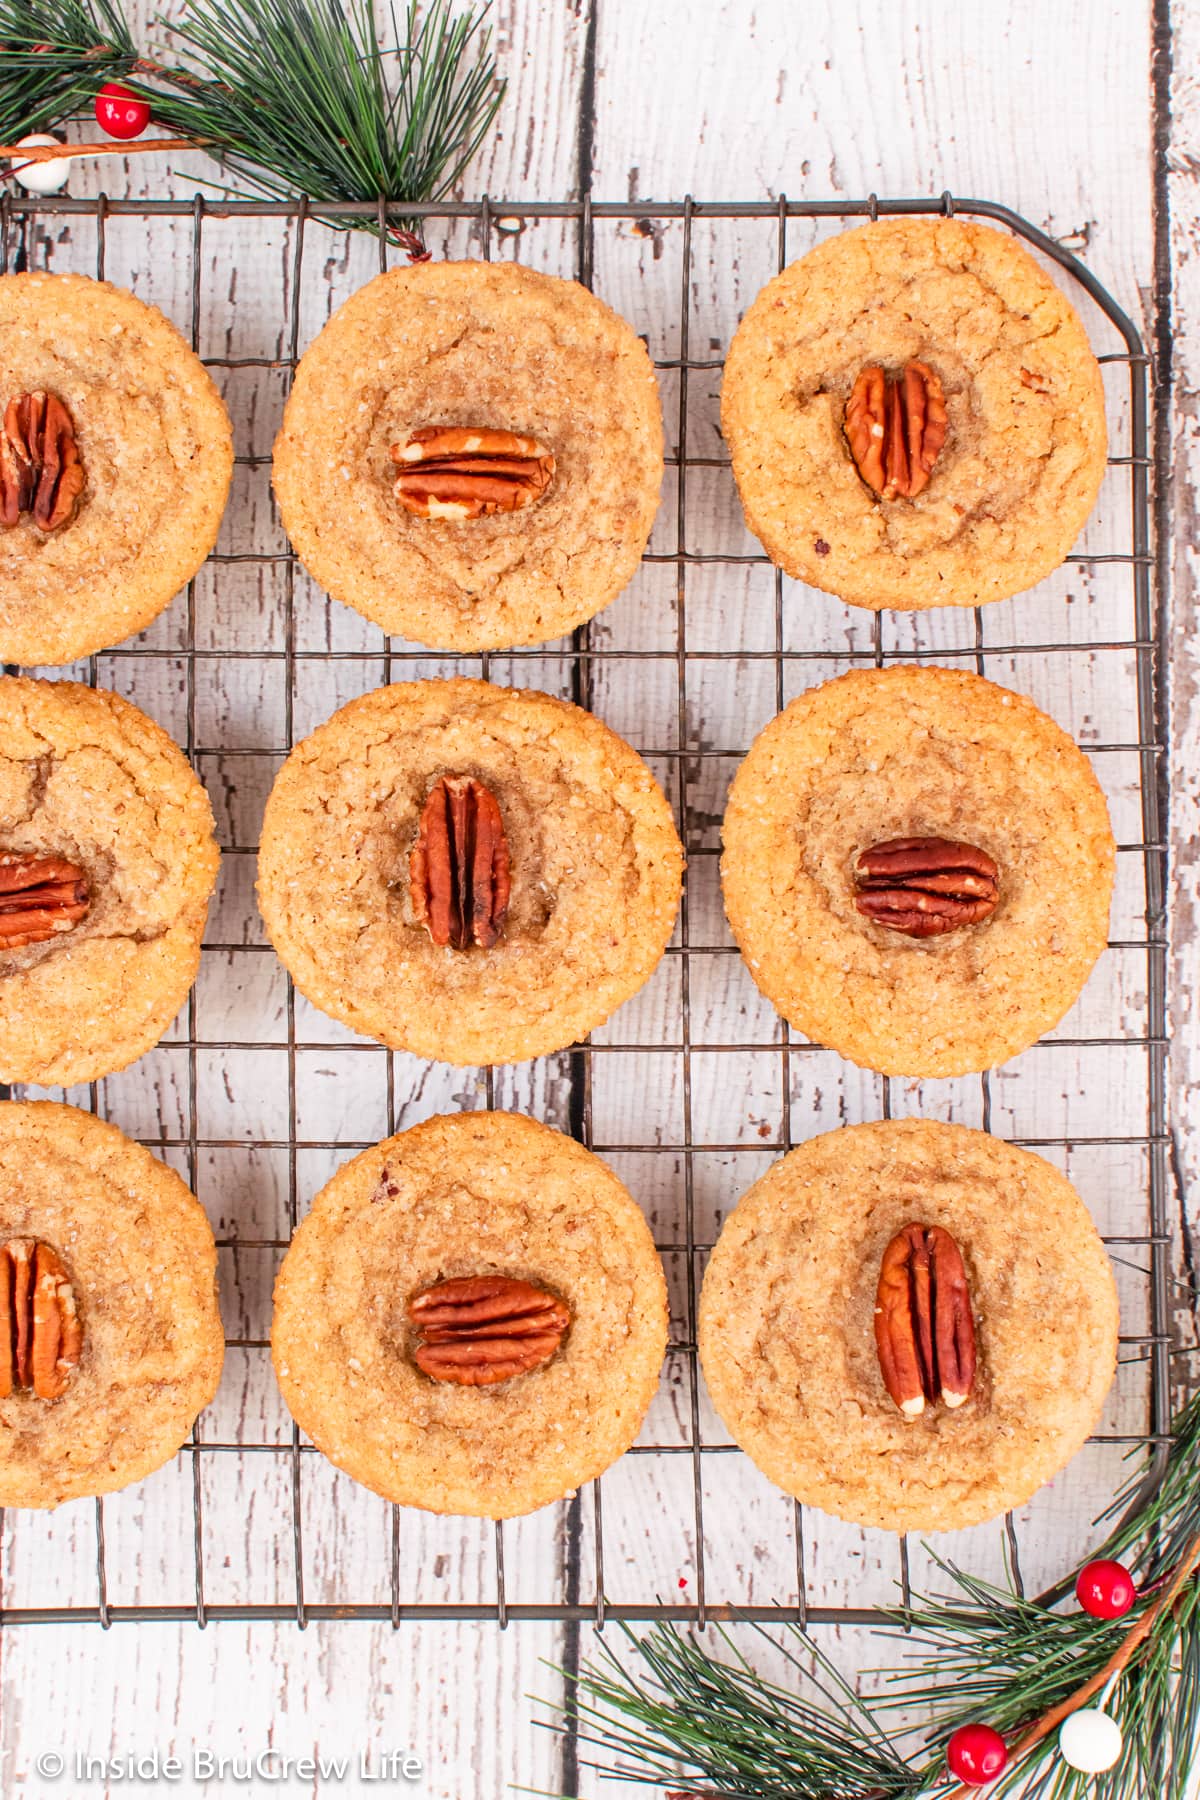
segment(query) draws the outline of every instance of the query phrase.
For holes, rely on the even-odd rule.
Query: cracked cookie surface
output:
[[[895,1075],[948,1076],[986,1069],[1028,1047],[1067,1013],[1106,944],[1116,854],[1104,796],[1085,756],[1057,724],[1025,698],[966,671],[907,667],[851,672],[799,696],[756,739],[733,781],[723,827],[722,886],[731,928],[758,986],[795,1028],[862,1066]],[[986,918],[937,937],[914,938],[865,918],[856,905],[855,868],[863,852],[889,840],[936,837],[975,846],[998,864],[998,903]]]
[[[572,1139],[518,1114],[480,1112],[434,1117],[353,1158],[319,1193],[293,1240],[276,1282],[271,1354],[285,1399],[295,1419],[332,1463],[389,1500],[438,1512],[502,1518],[524,1514],[567,1495],[602,1472],[633,1443],[656,1387],[667,1344],[666,1281],[648,1227],[631,1195],[600,1160]],[[571,1318],[557,1353],[540,1367],[489,1387],[463,1386],[426,1377],[416,1366],[408,1302],[440,1280],[493,1273],[532,1283],[566,1303]]]
[[[46,535],[26,517],[0,532],[0,660],[32,666],[68,663],[145,629],[193,576],[215,543],[234,467],[231,428],[224,405],[206,369],[162,313],[122,289],[84,276],[23,273],[0,277],[0,413],[10,400],[37,390],[56,393],[73,417],[86,482],[73,521]]]
[[[82,1324],[81,1356],[60,1397],[46,1402],[23,1390],[0,1399],[0,1506],[48,1508],[74,1498],[111,1492],[143,1478],[174,1455],[218,1386],[224,1347],[216,1294],[216,1249],[203,1209],[176,1173],[110,1124],[72,1107],[46,1102],[0,1104],[0,1242],[23,1238],[51,1244],[64,1263]]]
[[[645,347],[629,325],[580,285],[509,263],[432,262],[381,274],[344,304],[301,359],[274,453],[274,486],[284,524],[304,565],[329,593],[390,632],[436,647],[461,651],[537,643],[562,635],[592,617],[623,589],[638,566],[657,508],[663,468],[662,423],[654,372]],[[557,465],[548,493],[527,510],[462,521],[415,517],[397,502],[391,448],[429,425],[483,427],[525,434],[549,448]]]
[[[564,1048],[601,1023],[648,979],[663,954],[674,924],[681,887],[682,852],[665,796],[637,752],[591,714],[545,694],[458,679],[395,684],[351,701],[293,751],[278,775],[265,811],[257,892],[272,943],[305,996],[332,1017],[393,1047],[461,1066],[519,1061]],[[410,858],[429,791],[446,774],[475,778],[498,802],[511,860],[511,893],[501,934],[489,949],[436,944],[412,905]]]
[[[0,1080],[66,1086],[118,1071],[157,1043],[182,1005],[196,976],[207,909],[219,861],[209,798],[178,748],[163,730],[124,698],[79,684],[10,677],[0,680],[0,852],[63,857],[83,870],[92,896],[87,916],[69,932],[26,948],[0,951]]]
[[[750,307],[729,349],[722,392],[722,423],[748,524],[786,573],[861,607],[917,610],[940,605],[976,606],[1029,588],[1065,561],[1096,500],[1107,458],[1101,371],[1073,306],[1015,238],[986,226],[950,220],[886,219],[824,241],[769,282]],[[862,368],[878,364],[892,375],[914,359],[929,365],[943,385],[949,431],[928,485],[917,497],[880,500],[860,477],[842,428],[846,404]]]
[[[894,1531],[947,1531],[977,1524],[1022,1504],[1065,1465],[1095,1428],[1116,1371],[1118,1296],[1107,1254],[1084,1203],[1064,1176],[1042,1158],[979,1131],[923,1119],[850,1126],[809,1140],[786,1156],[750,1189],[727,1220],[706,1271],[699,1307],[699,1355],[713,1403],[734,1438],[771,1480],[797,1498],[853,1523]],[[956,1411],[934,1404],[917,1419],[904,1418],[884,1387],[873,1335],[879,1264],[890,1239],[912,1221],[947,1229],[962,1251],[976,1324],[979,1362],[970,1398]]]

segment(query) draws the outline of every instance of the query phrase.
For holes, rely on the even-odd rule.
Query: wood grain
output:
[[[614,0],[504,0],[495,17],[509,87],[497,129],[466,184],[469,194],[614,198],[756,198],[953,192],[1000,198],[1079,251],[1146,328],[1153,280],[1149,7],[1141,1],[1017,0],[1000,11],[936,0],[845,6]],[[980,1082],[885,1083],[807,1047],[781,1055],[779,1025],[729,951],[711,855],[736,758],[780,702],[871,642],[867,617],[783,582],[782,641],[828,658],[776,668],[737,653],[776,648],[775,584],[766,567],[647,567],[591,630],[597,650],[657,650],[650,661],[597,660],[592,704],[646,749],[688,817],[689,972],[676,955],[596,1039],[637,1053],[593,1057],[593,1126],[666,1244],[682,1243],[686,1200],[701,1245],[780,1146],[883,1108],[983,1123]],[[443,1800],[495,1800],[509,1785],[631,1800],[645,1790],[573,1773],[585,1757],[538,1728],[528,1695],[561,1696],[551,1663],[589,1652],[589,1636],[543,1626],[318,1624],[11,1631],[0,1647],[0,1721],[15,1770],[67,1737],[84,1748],[174,1746],[415,1749],[430,1771],[416,1791]],[[242,1242],[285,1237],[291,1202],[287,1153],[255,1145],[288,1133],[286,985],[263,943],[249,888],[263,799],[286,741],[380,680],[444,666],[403,649],[388,662],[372,628],[276,565],[211,565],[196,584],[197,682],[190,695],[184,659],[103,659],[98,672],[194,744],[229,848],[216,913],[195,1006],[204,1135],[238,1137],[236,1148],[201,1150],[193,1176],[220,1237],[230,1331],[262,1344],[276,1252]],[[697,1506],[690,1455],[628,1457],[603,1483],[604,1585],[612,1600],[697,1592],[702,1539],[709,1600],[799,1602],[794,1509],[736,1455],[705,1456]],[[695,223],[686,274],[682,224],[596,224],[595,282],[665,360],[680,356],[680,292],[687,291],[691,356],[716,358],[781,253],[774,223]],[[1087,645],[1129,631],[1129,591],[1119,580],[1070,565],[1035,593],[988,610],[988,642],[1040,641],[1049,620],[1078,655],[989,658],[988,673],[1030,693],[1087,743],[1135,741],[1130,666]],[[300,1003],[297,1107],[328,1147],[299,1154],[296,1197],[301,1207],[353,1142],[444,1107],[485,1103],[485,1077],[393,1059],[389,1109],[387,1061]],[[294,1600],[292,1457],[265,1452],[202,1461],[207,1599]],[[205,223],[198,342],[209,356],[283,356],[297,245],[288,225]],[[991,1123],[1013,1135],[1099,1132],[1118,1109],[1137,1131],[1143,1065],[1048,1043],[994,1078]],[[303,1457],[299,1505],[303,1590],[309,1602],[390,1598],[392,1513],[313,1457]],[[194,1600],[190,1462],[105,1505],[110,1600]],[[1200,688],[1193,651],[1194,521],[1186,461],[1175,480],[1175,765],[1182,927],[1200,905]],[[1199,0],[1176,4],[1175,205],[1177,399],[1185,452],[1194,447],[1200,298],[1192,235]],[[496,1546],[486,1527],[403,1515],[398,1527],[403,1600],[493,1600]],[[4,1596],[95,1600],[93,1519],[72,1507],[49,1521],[5,1523]],[[1096,1446],[1018,1520],[1025,1580],[1048,1581],[1089,1542],[1097,1497],[1111,1493],[1119,1448]],[[895,1540],[805,1515],[807,1600],[837,1605],[892,1601],[901,1570]],[[577,1565],[580,1598],[595,1600],[596,1497],[505,1529],[510,1594],[534,1600]],[[149,244],[140,224],[110,221],[105,268],[190,329],[190,222]],[[651,550],[751,551],[727,469],[692,470],[683,519],[670,480]],[[149,1140],[186,1137],[187,1050],[167,1046],[103,1088],[105,1109]],[[288,1447],[291,1432],[260,1347],[236,1348],[204,1439]],[[379,265],[370,240],[308,228],[299,343]],[[1144,1153],[1077,1146],[1059,1156],[1113,1234],[1140,1226]],[[1114,950],[1059,1038],[1143,1028],[1145,958]],[[242,456],[266,456],[286,391],[280,372],[238,368],[224,377]],[[202,165],[144,157],[72,175],[72,192],[189,193]],[[283,547],[262,467],[243,466],[220,548],[272,553]],[[642,1442],[686,1445],[696,1403],[705,1444],[727,1441],[674,1356]],[[557,1060],[495,1077],[495,1099],[566,1123],[566,1067]],[[1200,1044],[1188,955],[1180,950],[1176,986],[1177,1120],[1191,1126]],[[953,651],[973,645],[973,620],[951,614],[888,620],[889,646]],[[86,222],[61,221],[29,237],[30,260],[55,268],[95,267],[95,231]],[[720,457],[717,372],[692,371],[686,389],[688,453]],[[1138,842],[1135,759],[1108,751],[1095,757],[1124,842]],[[546,223],[523,234],[520,255],[560,274],[580,264],[575,227]],[[1136,937],[1146,902],[1134,853],[1122,856],[1114,936]],[[1000,1572],[1003,1532],[995,1527],[938,1546],[979,1573]],[[492,658],[490,674],[568,691],[566,660]],[[1088,548],[1116,548],[1129,531],[1125,488],[1110,480]],[[1141,1370],[1123,1370],[1105,1429],[1136,1432],[1145,1417]],[[852,1673],[877,1659],[879,1646],[850,1631],[823,1638]],[[677,1342],[689,1334],[687,1255],[669,1252]],[[220,663],[221,648],[281,652],[291,611],[297,659]],[[669,444],[680,439],[680,376],[662,371]],[[149,648],[183,648],[178,605],[144,641]],[[694,1049],[688,1086],[678,1050],[686,978]],[[260,1041],[242,1068],[216,1047],[234,1031]],[[460,228],[432,239],[435,249],[478,254],[478,238]],[[697,1150],[689,1173],[676,1149],[687,1109]],[[1138,1322],[1143,1283],[1121,1270],[1129,1317]],[[66,1789],[30,1777],[15,1790],[38,1799]],[[815,233],[795,221],[784,250],[797,255]],[[353,659],[322,665],[303,654],[330,648]],[[349,1780],[313,1792],[378,1792]],[[913,1580],[930,1571],[914,1544]]]
[[[1200,926],[1200,650],[1196,638],[1200,613],[1200,567],[1196,491],[1200,457],[1200,267],[1195,225],[1200,156],[1200,91],[1196,76],[1200,31],[1200,4],[1187,0],[1171,9],[1172,40],[1159,75],[1170,105],[1170,133],[1163,149],[1159,203],[1168,207],[1163,262],[1170,279],[1170,316],[1162,325],[1155,347],[1160,360],[1160,388],[1165,409],[1159,437],[1170,464],[1164,475],[1159,508],[1160,558],[1167,608],[1164,642],[1169,658],[1171,806],[1170,856],[1172,1107],[1182,1249],[1178,1311],[1182,1327],[1191,1324],[1184,1312],[1192,1296],[1193,1261],[1187,1232],[1200,1222],[1200,1016],[1196,977],[1196,934]],[[1194,1376],[1195,1358],[1182,1364],[1181,1381]]]

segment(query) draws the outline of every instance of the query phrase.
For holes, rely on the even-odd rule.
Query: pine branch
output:
[[[1200,1399],[1197,1394],[1176,1420],[1167,1467],[1155,1490],[1147,1493],[1144,1474],[1133,1477],[1108,1511],[1120,1520],[1098,1554],[1130,1562],[1139,1578],[1139,1600],[1132,1616],[1103,1622],[1079,1611],[1059,1612],[1053,1607],[1073,1586],[1073,1576],[1047,1600],[1031,1601],[941,1565],[958,1590],[954,1599],[914,1606],[902,1622],[927,1648],[914,1669],[897,1674],[879,1709],[933,1710],[937,1723],[929,1745],[937,1767],[948,1738],[959,1725],[981,1717],[1014,1742],[1008,1771],[988,1792],[998,1800],[1013,1792],[1035,1797],[1100,1793],[1108,1800],[1137,1800],[1151,1791],[1162,1800],[1183,1800],[1200,1741],[1200,1645],[1196,1644],[1200,1599],[1194,1573],[1200,1562]],[[1122,1728],[1126,1748],[1118,1764],[1096,1787],[1052,1761],[1052,1736],[1064,1718],[1109,1687],[1113,1693],[1106,1703]],[[1189,1677],[1175,1681],[1177,1667]]]
[[[624,1635],[646,1673],[641,1679],[622,1666],[611,1650],[602,1645],[603,1666],[590,1666],[581,1677],[576,1713],[581,1725],[580,1741],[632,1758],[638,1770],[632,1778],[654,1784],[675,1780],[681,1762],[704,1784],[704,1791],[674,1789],[702,1800],[854,1800],[913,1800],[922,1786],[921,1774],[908,1765],[861,1701],[813,1643],[793,1632],[813,1667],[790,1655],[789,1660],[812,1697],[769,1683],[755,1673],[724,1633],[720,1633],[734,1660],[717,1661],[692,1637],[662,1625],[640,1640],[627,1630]],[[623,1763],[605,1770],[630,1777],[631,1770]]]
[[[1119,1520],[1099,1553],[1131,1562],[1141,1587],[1134,1613],[1118,1621],[1100,1621],[1078,1610],[1057,1611],[1074,1578],[1036,1601],[941,1564],[955,1591],[949,1599],[919,1602],[895,1620],[924,1647],[914,1667],[894,1672],[887,1695],[861,1701],[799,1628],[789,1626],[792,1667],[819,1690],[815,1703],[757,1677],[744,1658],[720,1662],[694,1639],[662,1626],[640,1641],[626,1634],[647,1674],[626,1670],[607,1649],[605,1669],[587,1668],[580,1680],[591,1741],[634,1761],[637,1779],[667,1785],[683,1764],[701,1786],[666,1791],[680,1800],[902,1800],[936,1789],[944,1800],[967,1800],[973,1789],[947,1789],[945,1744],[958,1725],[982,1718],[1013,1745],[1009,1769],[987,1790],[991,1800],[1019,1794],[1031,1800],[1187,1800],[1200,1745],[1200,1394],[1176,1420],[1166,1470],[1152,1489],[1139,1473],[1105,1515]],[[1126,1747],[1115,1769],[1097,1778],[1074,1771],[1052,1752],[1061,1721],[1099,1695],[1121,1725]],[[918,1762],[904,1761],[878,1721],[898,1709],[923,1712],[934,1720]],[[819,1672],[806,1675],[800,1652]]]
[[[183,67],[141,64],[147,78],[130,81],[151,102],[157,121],[177,135],[201,141],[230,168],[260,191],[280,197],[302,192],[315,201],[428,201],[444,196],[458,181],[494,118],[503,93],[483,21],[487,8],[455,13],[450,0],[435,0],[423,9],[411,0],[402,26],[391,14],[397,49],[385,50],[377,38],[370,0],[344,0],[336,7],[307,0],[191,0],[182,21],[164,27],[182,54]]]
[[[385,50],[376,33],[371,0],[190,0],[180,22],[159,21],[175,57],[141,52],[119,11],[119,0],[0,0],[0,142],[8,142],[87,108],[104,80],[119,78],[146,100],[170,139],[100,147],[118,155],[188,145],[202,147],[254,190],[279,198],[303,193],[315,202],[427,202],[444,196],[457,184],[496,115],[503,93],[484,20],[489,6],[455,11],[454,0],[410,0],[402,22],[390,14],[397,47]],[[415,257],[424,254],[411,232],[391,228]]]
[[[137,59],[137,49],[116,0],[0,0],[0,139],[5,142],[58,125],[90,104],[94,92],[106,81],[125,78]]]
[[[1085,1706],[1128,1666],[1165,1614],[1171,1612],[1184,1587],[1200,1564],[1200,1535],[1190,1545],[1166,1588],[1157,1599],[1142,1612],[1101,1667],[1067,1696],[1036,1719],[1023,1733],[1011,1750],[1012,1764],[1020,1764],[1074,1712]],[[971,1788],[963,1785],[953,1790],[946,1800],[970,1800]]]

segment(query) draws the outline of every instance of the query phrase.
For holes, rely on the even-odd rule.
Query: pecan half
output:
[[[59,1256],[48,1244],[30,1239],[12,1239],[0,1249],[0,1398],[10,1397],[15,1391],[30,1390],[39,1399],[55,1399],[63,1393],[81,1355],[82,1327],[70,1278]]]
[[[988,918],[998,903],[998,867],[991,857],[979,848],[958,841],[931,837],[888,840],[861,853],[855,868],[857,910],[880,925],[913,937],[935,937]]]
[[[0,525],[15,526],[22,515],[28,513],[39,530],[49,533],[68,523],[74,515],[85,478],[71,413],[57,395],[36,391],[9,401],[0,438]]]
[[[390,455],[400,468],[393,492],[404,509],[418,516],[437,519],[463,520],[526,509],[543,497],[554,475],[556,463],[553,453],[531,436],[491,428],[432,426],[414,430],[403,444],[392,445]]]
[[[71,931],[90,912],[91,892],[84,871],[64,858],[17,853],[0,853],[0,953],[44,942]]]
[[[911,1223],[893,1238],[883,1254],[878,1283],[874,1319],[876,1344],[883,1382],[892,1400],[906,1417],[915,1418],[939,1398],[952,1410],[963,1405],[971,1393],[976,1367],[976,1336],[967,1277],[961,1252],[952,1235],[941,1227]]]
[[[853,459],[863,480],[881,499],[914,498],[926,487],[947,435],[947,416],[941,380],[928,364],[913,359],[898,377],[888,377],[881,366],[869,365],[858,375],[844,414],[844,428]]]
[[[435,944],[462,950],[473,944],[486,949],[495,943],[507,912],[511,888],[510,854],[500,809],[489,789],[473,777],[449,775],[439,778],[428,795],[420,817],[417,838],[410,856],[410,894],[415,920],[426,925]]]
[[[528,1372],[549,1362],[558,1350],[571,1319],[567,1306],[559,1299],[526,1281],[497,1275],[446,1279],[414,1297],[408,1307],[409,1318],[424,1338],[413,1354],[418,1367],[434,1380],[472,1386],[491,1385]]]

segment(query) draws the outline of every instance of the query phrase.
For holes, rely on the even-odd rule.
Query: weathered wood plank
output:
[[[581,162],[596,198],[955,192],[1000,198],[1080,249],[1136,317],[1152,286],[1148,6],[1136,0],[1102,9],[1021,0],[1002,14],[935,0],[863,8],[663,4],[650,10],[608,0],[595,19],[594,112],[581,111],[590,7],[505,0],[496,13],[510,93],[467,191],[557,197],[573,191]],[[673,568],[650,565],[592,629],[596,649],[659,651],[654,661],[596,663],[595,709],[647,749],[688,816],[689,902],[693,1138],[692,1173],[696,1243],[709,1244],[736,1199],[785,1143],[882,1110],[885,1084],[818,1050],[780,1056],[778,1024],[728,950],[713,857],[726,785],[746,744],[780,701],[872,642],[867,616],[784,582],[782,641],[829,657],[776,672],[735,652],[775,648],[774,580],[768,568],[690,568],[680,597]],[[526,1693],[557,1691],[536,1658],[574,1653],[552,1629],[408,1625],[397,1636],[374,1626],[268,1627],[10,1634],[0,1668],[13,1752],[28,1760],[67,1716],[92,1748],[128,1741],[148,1714],[175,1721],[173,1741],[252,1746],[274,1720],[279,1744],[412,1746],[435,1770],[423,1792],[491,1800],[510,1781],[554,1789],[559,1748],[534,1726]],[[605,1585],[614,1599],[697,1592],[702,1530],[710,1599],[794,1601],[799,1587],[790,1507],[737,1456],[704,1457],[697,1517],[691,1456],[631,1457],[604,1482]],[[279,652],[285,639],[286,591],[274,571],[222,568],[197,582],[197,742],[227,844],[249,850],[284,739],[285,670],[265,659],[237,670],[214,659],[225,646]],[[245,1147],[202,1152],[195,1178],[221,1237],[281,1236],[289,1212],[286,1156],[250,1141],[279,1127],[283,989],[269,953],[209,952],[195,1006],[205,1076],[219,1074],[221,1034],[250,1027],[264,1046],[238,1080],[257,1112],[201,1101]],[[665,358],[679,355],[680,292],[688,291],[692,355],[717,356],[780,254],[775,223],[696,223],[685,285],[680,224],[596,225],[595,284]],[[638,1050],[593,1058],[596,1138],[637,1147],[612,1155],[666,1245],[683,1242],[682,1064],[682,961],[677,956],[596,1039]],[[1054,637],[1080,647],[1065,658],[989,657],[988,673],[1033,695],[1087,743],[1133,741],[1130,668],[1086,646],[1129,631],[1128,586],[1069,567],[1034,593],[988,611],[988,644]],[[290,1457],[205,1458],[208,1597],[292,1599]],[[208,355],[282,355],[295,245],[288,231],[208,223],[203,227],[201,347]],[[1117,1105],[1135,1128],[1143,1065],[1046,1045],[992,1082],[993,1123],[1019,1134],[1100,1129]],[[304,1589],[310,1600],[389,1597],[390,1510],[306,1456],[301,1479]],[[336,1140],[384,1128],[385,1062],[300,1005],[304,1107],[334,1148],[300,1155],[300,1204],[340,1159]],[[106,1504],[112,1598],[190,1597],[188,1468]],[[1185,927],[1200,903],[1197,675],[1193,659],[1191,493],[1181,466],[1175,603],[1176,821]],[[1192,451],[1199,304],[1191,233],[1199,0],[1178,0],[1175,185],[1180,416]],[[299,578],[293,598],[297,648],[355,652],[340,665],[299,664],[292,700],[297,732],[385,676],[378,634]],[[493,1598],[495,1546],[479,1526],[403,1516],[400,1533],[404,1599]],[[1090,1451],[1018,1521],[1025,1575],[1036,1586],[1076,1554],[1119,1453]],[[896,1542],[808,1514],[803,1522],[809,1600],[893,1599]],[[92,1519],[74,1509],[10,1533],[4,1591],[94,1595]],[[236,1349],[205,1439],[289,1444],[289,1429],[261,1349]],[[112,1115],[152,1139],[185,1126],[186,1052],[165,1048],[104,1090]],[[140,227],[111,222],[105,265],[190,329],[190,225],[174,228],[176,256],[148,258]],[[308,228],[300,344],[378,264],[374,244]],[[1145,959],[1113,950],[1058,1037],[1140,1028],[1145,1016]],[[1141,1152],[1075,1148],[1063,1160],[1110,1233],[1130,1229],[1129,1196],[1145,1191]],[[692,470],[683,529],[691,549],[751,550],[726,470]],[[533,1600],[562,1575],[563,1515],[555,1509],[504,1534],[511,1593]],[[395,1122],[487,1099],[483,1078],[394,1060]],[[274,1254],[232,1245],[222,1254],[231,1323],[241,1337],[265,1337]],[[285,392],[279,376],[240,369],[225,377],[243,454],[266,454]],[[183,737],[188,701],[183,664],[120,660],[101,669]],[[260,945],[249,855],[227,856],[213,943]],[[979,1083],[887,1084],[891,1110],[982,1122]],[[1179,950],[1176,995],[1178,1121],[1191,1125],[1199,1040],[1186,949]],[[263,469],[243,469],[223,546],[276,545]],[[673,1357],[642,1443],[687,1444],[693,1398],[683,1357]],[[557,1063],[494,1081],[496,1099],[565,1121],[565,1070]],[[973,620],[950,614],[886,621],[889,647],[952,650],[973,645]],[[162,165],[147,157],[72,177],[74,191],[165,192]],[[689,453],[720,456],[715,372],[688,378]],[[1135,765],[1107,752],[1095,758],[1125,843],[1138,839]],[[580,256],[574,228],[540,223],[521,237],[521,256],[566,273]],[[75,222],[35,240],[34,252],[54,267],[94,267],[95,233]],[[1145,902],[1136,855],[1122,855],[1114,936],[1136,936]],[[1111,476],[1088,547],[1115,548],[1128,528],[1126,490]],[[561,685],[564,660],[493,659],[492,677]],[[1139,1370],[1126,1370],[1108,1413],[1114,1431],[1143,1417]],[[991,1530],[955,1540],[954,1556],[997,1573],[1002,1536]],[[581,1502],[582,1599],[594,1600],[595,1501]],[[688,1340],[686,1257],[670,1252],[675,1339]],[[681,529],[670,479],[652,548],[673,551]],[[878,1657],[859,1633],[828,1635],[851,1671]],[[678,436],[679,375],[663,371],[668,444]],[[479,251],[470,230],[431,235],[435,250]],[[178,605],[147,642],[181,646]],[[366,1110],[340,1098],[370,1068]],[[797,255],[816,229],[793,221],[785,250]],[[703,1442],[726,1441],[701,1395]],[[1122,1270],[1133,1318],[1141,1286]]]
[[[1170,840],[1172,1107],[1180,1185],[1178,1223],[1195,1227],[1200,1214],[1200,1008],[1196,978],[1196,943],[1200,920],[1200,655],[1197,644],[1200,592],[1196,493],[1200,470],[1200,264],[1195,227],[1198,176],[1200,172],[1200,95],[1195,72],[1200,39],[1200,7],[1195,0],[1180,0],[1171,8],[1170,137],[1163,177],[1170,227],[1165,250],[1171,274],[1171,320],[1155,349],[1173,357],[1170,414],[1160,436],[1172,459],[1161,494],[1160,527],[1168,534],[1160,558],[1168,587],[1169,609],[1165,642],[1169,660],[1171,740],[1171,827]],[[1179,1291],[1178,1308],[1182,1315],[1194,1296],[1187,1289]]]

